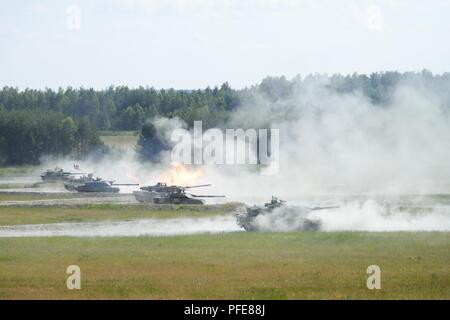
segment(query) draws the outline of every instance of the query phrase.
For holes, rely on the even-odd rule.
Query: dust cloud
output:
[[[323,222],[323,230],[448,230],[449,214],[447,210],[422,213],[420,217],[408,212],[386,213],[381,204],[375,200],[371,201],[371,196],[448,194],[450,190],[450,111],[435,90],[420,83],[408,82],[399,83],[393,90],[387,102],[376,105],[360,92],[344,93],[337,92],[329,87],[329,77],[310,77],[289,96],[274,101],[255,91],[249,104],[245,103],[234,111],[229,120],[222,128],[275,128],[280,130],[279,154],[280,158],[279,172],[273,175],[260,175],[260,167],[248,165],[208,165],[186,166],[187,170],[197,170],[201,171],[192,180],[184,179],[182,185],[210,183],[214,185],[198,193],[223,194],[225,199],[206,199],[208,203],[221,203],[229,201],[239,201],[249,205],[266,203],[273,194],[293,204],[303,203],[306,197],[317,195],[333,198],[340,208],[332,213],[321,212],[318,216]],[[121,183],[138,183],[142,185],[151,185],[161,181],[171,184],[180,180],[171,175],[170,150],[161,154],[160,161],[152,163],[141,162],[133,149],[113,153],[99,161],[86,161],[79,163],[83,171],[93,172],[98,176]],[[173,129],[187,127],[180,119],[152,119],[160,135],[167,142]],[[72,167],[74,160],[47,159],[42,167],[63,166]],[[343,202],[338,199],[349,195],[364,195],[368,201],[361,204]],[[139,187],[123,187],[120,192],[131,192]]]
[[[157,219],[145,219],[129,221],[111,222],[81,223],[60,223],[12,226],[0,226],[0,237],[53,237],[58,236],[81,237],[125,237],[148,236],[167,236],[197,234],[216,233],[235,232],[240,230],[231,216],[217,216],[219,217],[197,218]]]

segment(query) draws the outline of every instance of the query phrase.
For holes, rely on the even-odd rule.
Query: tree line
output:
[[[38,164],[42,156],[48,155],[59,156],[71,156],[77,158],[82,158],[89,154],[94,150],[101,151],[103,145],[97,133],[96,129],[87,118],[83,118],[75,120],[62,114],[49,111],[45,113],[22,110],[6,111],[0,107],[0,165],[9,165]]]
[[[165,89],[159,90],[141,87],[133,89],[125,86],[117,87],[110,87],[104,90],[66,88],[40,90],[30,89],[21,90],[11,87],[5,87],[0,90],[0,104],[6,111],[25,110],[46,112],[51,111],[60,113],[75,119],[88,118],[98,130],[139,130],[146,119],[158,116],[170,117],[178,117],[189,123],[200,116],[208,123],[214,124],[229,111],[236,107],[238,103],[237,91],[233,90],[225,83],[219,88],[209,88],[202,90],[183,90]]]
[[[126,86],[112,87],[102,90],[98,90],[82,88],[76,89],[70,87],[66,88],[38,90],[32,89],[19,90],[13,87],[5,87],[0,90],[0,106],[9,111],[28,110],[34,112],[45,112],[50,111],[60,113],[73,119],[81,119],[86,117],[98,130],[140,130],[147,119],[161,116],[170,118],[178,117],[190,125],[195,120],[203,120],[205,126],[210,127],[219,125],[227,120],[230,112],[245,103],[251,103],[255,93],[260,94],[274,101],[290,96],[295,90],[299,90],[309,82],[319,79],[326,79],[327,87],[341,93],[345,93],[357,91],[365,95],[375,104],[383,104],[388,100],[393,89],[400,81],[421,82],[438,92],[446,95],[446,100],[450,102],[450,94],[448,89],[450,84],[450,73],[435,75],[425,70],[417,73],[385,72],[381,73],[326,76],[320,74],[310,75],[303,78],[299,76],[289,80],[284,77],[267,77],[259,84],[251,87],[238,90],[233,89],[226,83],[218,87],[195,90],[156,89],[151,87],[130,88]]]
[[[356,92],[367,97],[374,105],[384,105],[389,101],[396,86],[400,83],[415,83],[430,89],[448,108],[450,104],[450,73],[436,75],[426,70],[420,72],[387,72],[366,74],[336,75],[329,76],[318,74],[303,77],[297,76],[290,80],[283,77],[266,77],[260,84],[239,90],[233,89],[226,83],[218,87],[194,90],[157,89],[150,87],[130,88],[126,86],[112,87],[102,90],[79,88],[66,88],[38,90],[32,89],[19,90],[13,87],[0,88],[0,163],[6,164],[35,163],[43,154],[64,155],[73,154],[81,158],[102,145],[96,130],[131,130],[138,131],[144,129],[141,135],[151,142],[153,129],[144,126],[149,120],[156,117],[179,118],[191,126],[195,120],[202,120],[205,128],[222,126],[229,120],[231,112],[246,104],[258,105],[257,97],[262,97],[269,103],[285,99],[306,87],[312,82],[322,81],[326,87],[339,93],[349,93]]]

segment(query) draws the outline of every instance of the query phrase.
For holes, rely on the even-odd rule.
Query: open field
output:
[[[26,298],[49,299],[116,299],[121,298],[168,299],[216,299],[362,299],[450,299],[450,232],[408,232],[392,233],[339,232],[333,233],[233,233],[226,234],[167,237],[94,238],[69,238],[65,237],[0,239],[0,299]],[[66,267],[73,264],[81,266],[82,290],[66,290]],[[366,286],[366,268],[373,263],[381,267],[382,290],[368,290]]]
[[[111,204],[85,204],[69,207],[0,207],[0,226],[27,224],[37,224],[67,222],[94,222],[107,220],[108,221],[117,221],[135,219],[189,217],[203,217],[229,214],[236,210],[238,204],[213,205],[209,206],[169,205],[153,205],[137,203],[133,205]]]
[[[0,190],[0,207],[7,206],[33,207],[37,206],[56,207],[61,207],[74,206],[79,207],[84,204],[88,205],[97,200],[105,203],[113,203],[119,201],[128,202],[138,204],[133,195],[124,193],[123,194],[115,193],[82,193],[62,191],[48,192],[37,189],[26,189],[26,191],[15,189],[19,191],[13,191],[9,190],[5,191]]]
[[[8,176],[23,175],[32,174],[37,168],[38,170],[38,166],[26,165],[24,166],[13,166],[1,167],[0,165],[0,177],[4,176]]]
[[[100,133],[100,137],[103,142],[107,145],[112,147],[125,148],[127,149],[132,148],[136,145],[138,138],[138,133],[134,131],[105,131]]]
[[[131,195],[101,195],[41,191],[37,189],[12,192],[6,191],[0,192],[0,226],[4,226],[4,236],[7,228],[23,225],[33,225],[34,230],[22,229],[33,234],[55,230],[52,224],[66,223],[59,228],[69,228],[80,223],[100,223],[102,229],[94,229],[90,226],[79,227],[98,232],[116,232],[116,222],[127,232],[134,227],[133,221],[145,221],[135,225],[148,233],[154,221],[167,221],[167,229],[174,227],[183,230],[189,226],[184,219],[189,219],[191,225],[197,226],[203,218],[211,219],[211,227],[218,227],[219,218],[226,217],[235,227],[223,233],[155,236],[121,236],[77,237],[47,236],[26,237],[20,236],[16,238],[0,237],[0,299],[271,299],[450,299],[450,232],[363,232],[253,233],[239,232],[231,215],[243,204],[236,203],[200,206],[184,205],[156,205],[137,203]],[[444,211],[449,202],[449,195],[412,196],[374,198],[386,208],[410,213],[411,217],[430,214],[435,210]],[[80,266],[82,274],[82,290],[66,290],[66,267],[74,264]],[[367,267],[374,264],[381,267],[382,290],[367,290]],[[362,201],[358,196],[338,197],[336,201]],[[311,198],[310,203],[321,202],[322,198]],[[124,199],[125,203],[111,202]]]
[[[57,199],[66,199],[73,198],[72,194],[70,193],[31,193],[33,192],[26,193],[0,192],[0,201],[29,201],[34,200]]]

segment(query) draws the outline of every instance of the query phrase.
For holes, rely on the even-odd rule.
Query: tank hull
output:
[[[65,183],[64,186],[67,191],[71,191],[72,192],[77,191],[77,187],[81,186],[79,185],[81,184]]]
[[[203,205],[204,203],[203,201],[198,199],[184,198],[175,198],[167,197],[159,198],[157,197],[153,199],[153,203],[158,204],[188,204],[199,205]]]
[[[117,193],[121,190],[120,189],[116,187],[112,187],[100,188],[90,187],[82,185],[74,188],[79,192],[94,193]]]
[[[322,225],[321,221],[317,220],[309,219],[301,219],[298,221],[296,221],[296,228],[287,230],[292,232],[299,231],[320,231]],[[252,232],[283,231],[285,230],[269,229],[261,228],[261,226],[253,220],[247,221],[241,221],[237,224],[242,227],[245,231]]]
[[[323,223],[319,220],[308,216],[311,211],[316,210],[316,208],[289,206],[285,205],[284,202],[276,200],[271,200],[273,201],[262,206],[247,207],[245,211],[236,214],[236,223],[245,230],[253,232],[260,231],[264,232],[271,231],[287,231],[291,232],[302,231],[320,231]]]
[[[184,195],[181,196],[162,192],[142,191],[134,191],[133,193],[137,201],[144,203],[167,204],[191,204],[200,205],[204,204],[203,200],[190,198]]]
[[[156,196],[157,198],[157,194],[153,192],[143,191],[133,191],[133,195],[135,196],[136,200],[143,203],[147,202],[151,202],[151,204]]]

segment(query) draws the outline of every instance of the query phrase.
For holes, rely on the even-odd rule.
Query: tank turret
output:
[[[43,181],[64,181],[70,179],[71,176],[76,175],[80,175],[85,174],[87,173],[77,172],[73,172],[65,171],[61,168],[60,167],[56,167],[53,169],[49,169],[41,173],[40,176]]]
[[[117,184],[113,182],[115,181],[109,181],[98,178],[92,179],[94,180],[84,182],[83,184],[75,186],[74,189],[79,192],[88,192],[111,193],[118,193],[121,189],[115,186],[124,186],[124,185],[128,186],[132,185],[134,186],[139,184]]]

